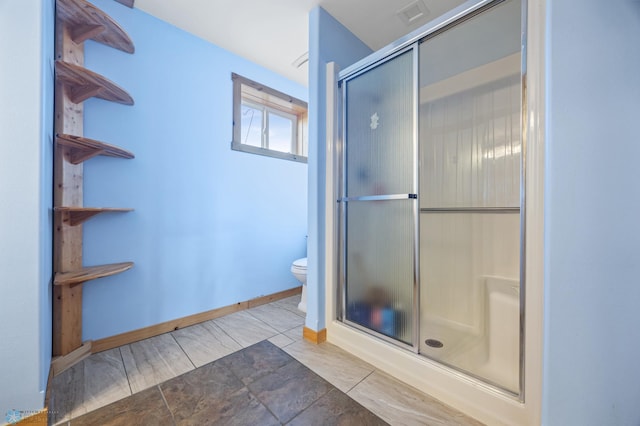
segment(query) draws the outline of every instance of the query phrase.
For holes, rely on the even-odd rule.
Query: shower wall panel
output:
[[[493,82],[421,104],[421,118],[420,207],[424,209],[445,208],[518,208],[520,204],[520,90],[519,75],[513,74]],[[495,275],[519,279],[519,245],[520,217],[516,211],[509,213],[445,213],[423,212],[421,216],[421,273],[428,286],[423,289],[421,304],[423,314],[454,326],[478,333],[482,325],[485,275]]]
[[[520,203],[520,77],[518,68],[515,74],[439,99],[435,99],[421,105],[421,208],[472,207],[518,207]]]
[[[483,331],[486,308],[485,276],[499,276],[519,280],[519,254],[520,218],[518,214],[489,213],[430,213],[421,215],[421,247],[420,258],[423,283],[428,283],[421,293],[421,317],[423,321],[433,321],[460,331],[480,335]]]

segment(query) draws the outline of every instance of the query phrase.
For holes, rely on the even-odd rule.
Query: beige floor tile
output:
[[[94,410],[131,395],[131,391],[120,352],[118,348],[94,354],[84,360],[84,406],[87,412]]]
[[[283,332],[289,330],[294,327],[304,324],[304,318],[295,314],[289,310],[283,305],[275,303],[262,305],[248,310],[249,313],[280,332]]]
[[[177,376],[193,369],[194,366],[175,340],[169,333],[161,335],[123,346],[120,348],[132,392],[135,393]]]
[[[50,418],[50,422],[55,425],[67,423],[69,419],[73,418],[86,413],[86,409],[83,404],[84,398],[84,363],[80,362],[56,376],[54,376],[51,382],[49,409],[51,413]]]
[[[303,338],[303,328],[304,324],[295,327],[291,329],[284,332],[283,334],[295,341],[301,341]]]
[[[176,340],[196,367],[199,367],[241,349],[240,345],[221,329],[219,325],[212,321],[207,321],[202,323],[174,331],[171,333]]]
[[[282,348],[288,353],[306,366],[344,392],[348,391],[373,372],[374,368],[369,364],[353,356],[347,352],[329,343],[325,343],[318,345],[302,340]]]
[[[401,426],[440,425],[479,426],[483,424],[469,417],[468,417],[454,409],[380,371],[375,371],[351,390],[347,394],[390,424]]]
[[[279,334],[275,336],[274,336],[269,339],[268,340],[275,345],[281,348],[282,348],[291,344],[295,341],[283,334]]]
[[[130,389],[119,349],[117,348],[92,355],[59,375],[54,377],[52,383],[50,409],[52,413],[51,420],[53,424],[64,424],[71,419],[131,395]]]
[[[301,297],[300,295],[296,295],[290,297],[273,302],[273,303],[281,306],[295,314],[304,317],[306,316],[306,313],[298,309],[298,304],[300,303]]]
[[[276,330],[246,311],[241,311],[229,315],[212,320],[231,337],[243,347],[247,347],[264,340],[279,334]]]

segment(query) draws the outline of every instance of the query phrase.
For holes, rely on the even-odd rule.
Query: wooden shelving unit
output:
[[[82,342],[82,286],[87,281],[124,272],[133,266],[133,262],[127,262],[87,267],[83,265],[82,249],[83,223],[98,214],[108,212],[125,212],[133,210],[128,208],[100,208],[83,206],[83,181],[84,161],[98,155],[103,155],[128,159],[135,157],[132,153],[116,146],[84,137],[83,133],[84,101],[92,96],[126,105],[133,105],[133,99],[125,90],[101,75],[84,67],[84,41],[90,39],[132,54],[135,49],[130,37],[113,19],[92,4],[84,0],[56,0],[56,62],[55,121],[56,141],[54,157],[54,209],[55,213],[54,258],[54,299],[53,336],[54,374],[58,374],[65,369],[80,361],[91,353],[91,342]]]

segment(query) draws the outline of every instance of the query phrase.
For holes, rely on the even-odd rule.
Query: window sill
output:
[[[307,157],[299,155],[272,150],[257,147],[240,143],[232,142],[231,145],[231,149],[237,151],[266,156],[281,159],[299,162],[303,163],[307,163]]]

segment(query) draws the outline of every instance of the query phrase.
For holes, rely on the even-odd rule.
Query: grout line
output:
[[[120,396],[109,402],[102,401],[98,403],[91,405],[90,404],[94,398],[88,398],[88,381],[95,377],[95,371],[88,368],[87,363],[89,359],[93,358],[98,365],[97,370],[101,369],[100,365],[108,365],[107,369],[112,367],[108,359],[101,359],[102,355],[98,354],[94,354],[82,361],[83,369],[83,388],[82,395],[83,401],[81,406],[86,411],[85,414],[89,413],[126,398],[132,395],[131,386],[127,377],[123,357],[118,347],[118,356],[121,364],[130,393],[124,397]],[[105,390],[104,388],[98,391],[97,395],[91,395],[94,397],[101,394]],[[113,348],[111,350],[100,353],[105,354],[108,352],[113,352]],[[115,381],[111,381],[111,383],[116,383],[121,380],[117,379]]]
[[[288,329],[283,332],[284,333],[292,331],[297,328],[300,327],[304,328],[305,325],[303,321],[303,323],[299,325],[297,325]]]
[[[295,343],[297,341],[292,340],[291,342],[286,344],[287,345],[282,346],[281,349],[289,346]],[[284,336],[286,337],[290,339],[288,336]]]
[[[131,395],[132,395],[136,392],[133,391],[133,386],[131,386],[131,379],[129,376],[129,372],[127,369],[127,364],[124,360],[124,355],[122,355],[122,348],[125,346],[129,346],[127,343],[127,345],[123,345],[118,348],[118,350],[120,353],[120,357],[122,360],[122,365],[124,368],[124,373],[127,377],[127,382],[129,385],[129,390],[131,391]]]
[[[271,304],[276,305],[278,305],[278,307],[296,315],[304,319],[306,317],[306,313],[305,313],[301,311],[297,308],[297,305],[293,306],[291,306],[291,304],[281,301],[285,299],[281,299],[271,303]]]
[[[265,340],[269,341],[274,338],[278,336],[281,336],[287,339],[291,340],[292,341],[282,346],[276,344],[272,342],[269,343],[275,344],[273,345],[281,349],[294,343],[294,341],[289,337],[284,334],[284,332],[280,333]]]
[[[274,418],[281,424],[279,417],[274,413],[271,410],[258,396],[254,394],[247,384],[244,383],[244,382],[233,369],[228,369],[231,373],[242,385],[252,397],[270,413],[271,413]],[[245,349],[244,346],[241,350]]]
[[[252,314],[251,311],[251,309],[249,309],[245,311],[254,318],[264,324],[268,327],[276,332],[277,335],[278,333],[279,335],[280,331],[276,329],[272,326],[266,322]],[[268,338],[267,339],[263,339],[263,340],[267,340]]]
[[[85,414],[87,412],[86,405],[86,392],[88,385],[87,386],[88,376],[88,370],[86,366],[85,358],[77,364],[75,366],[82,371],[82,378],[80,382],[81,384],[81,400],[79,405],[72,410],[73,411],[83,410]],[[69,422],[72,418],[71,413],[69,413]]]
[[[217,335],[218,331],[222,333],[228,337],[232,341],[238,345],[239,349],[234,349],[229,353],[225,355],[219,357],[204,364],[203,366],[224,357],[232,354],[242,349],[243,349],[242,345],[238,342],[222,328],[223,327],[214,320],[214,319],[197,324],[201,325],[207,335],[215,341],[217,345],[228,349],[232,349],[224,344],[221,338]],[[205,326],[206,323],[210,323],[212,324],[211,328],[217,329],[215,332],[210,329],[210,327]]]
[[[355,387],[356,387],[363,382],[374,373],[377,371],[374,369],[368,374],[355,384],[344,393],[348,395]]]
[[[216,324],[224,334],[226,334],[230,339],[236,343],[237,343],[240,348],[230,353],[235,353],[244,348],[244,346],[238,341],[231,336],[225,329],[222,325],[216,322],[216,319],[211,319],[213,320],[208,320]]]
[[[276,420],[279,424],[283,424],[280,420],[280,418],[270,409],[268,405],[261,400],[258,396],[259,395],[254,394],[247,384],[245,384],[233,370],[230,370],[235,377],[240,381],[247,390],[247,392],[267,410]]]
[[[124,361],[124,359],[122,353],[121,348],[127,345],[123,345],[123,346],[118,347],[118,351],[120,354],[120,356],[127,381],[130,391],[130,395],[133,395],[134,393],[131,384],[128,371],[127,370],[126,364]]]
[[[173,331],[169,333],[178,346],[182,351],[187,358],[193,366],[195,368],[193,369],[198,368],[190,357],[186,351],[181,345],[174,335],[173,333]]]
[[[160,386],[160,384],[155,385],[158,389],[161,395],[163,401],[166,407],[170,414],[174,425],[176,425],[176,421],[173,412],[169,406],[169,405],[163,392]]]

